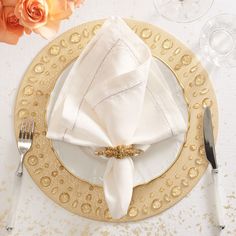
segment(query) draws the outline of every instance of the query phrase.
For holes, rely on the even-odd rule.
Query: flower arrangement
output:
[[[0,42],[3,42],[11,44],[16,44],[21,36],[25,33],[29,35],[32,31],[38,34],[47,39],[53,37],[58,30],[61,20],[66,19],[71,15],[76,7],[79,7],[83,0],[0,0]]]

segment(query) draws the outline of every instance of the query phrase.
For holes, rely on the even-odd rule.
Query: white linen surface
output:
[[[100,147],[135,144],[144,150],[150,145],[184,132],[186,128],[186,123],[183,118],[180,110],[176,104],[166,82],[157,65],[152,62],[152,56],[148,47],[126,24],[121,18],[113,17],[108,19],[84,50],[73,66],[48,117],[48,128],[47,137],[52,139],[61,140],[77,145],[86,146],[95,149]],[[109,159],[104,175],[104,195],[111,214],[113,218],[120,218],[126,214],[132,197],[133,187],[134,165],[131,157],[121,160],[113,158]]]

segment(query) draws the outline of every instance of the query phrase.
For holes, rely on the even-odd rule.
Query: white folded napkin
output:
[[[52,139],[61,140],[77,145],[86,146],[95,150],[100,147],[135,144],[144,151],[149,145],[171,137],[185,131],[186,125],[181,113],[175,102],[166,82],[157,65],[152,62],[151,52],[144,42],[130,29],[122,19],[113,17],[108,19],[96,35],[86,47],[73,66],[48,117],[48,128],[47,137]],[[113,218],[120,218],[126,214],[132,197],[134,169],[133,161],[131,156],[121,160],[114,158],[108,159],[103,181],[105,198]]]

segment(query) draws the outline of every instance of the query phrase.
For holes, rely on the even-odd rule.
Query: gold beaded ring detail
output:
[[[106,147],[100,150],[95,151],[95,155],[100,156],[106,157],[107,158],[111,158],[113,157],[117,159],[123,159],[129,157],[135,157],[139,155],[144,151],[136,148],[134,144],[130,144],[132,145],[121,145],[114,147]]]

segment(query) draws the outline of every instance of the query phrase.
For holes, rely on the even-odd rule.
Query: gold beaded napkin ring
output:
[[[113,157],[117,159],[123,159],[129,157],[135,157],[139,155],[143,152],[143,150],[136,148],[134,144],[130,144],[132,145],[121,145],[114,147],[106,147],[100,150],[95,151],[95,155],[100,156],[102,156],[107,158],[111,158]]]

